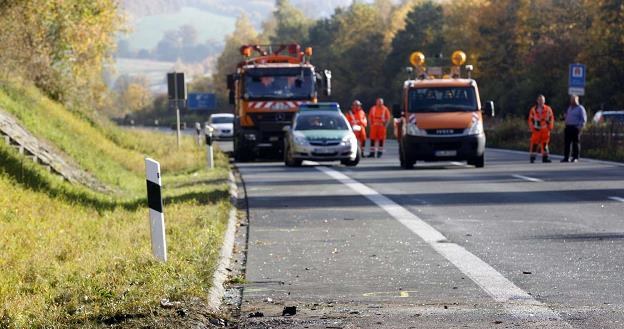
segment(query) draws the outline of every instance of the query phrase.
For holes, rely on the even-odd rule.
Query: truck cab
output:
[[[281,155],[283,151],[283,127],[290,123],[299,106],[304,103],[317,101],[318,91],[322,89],[327,96],[330,92],[331,71],[317,72],[309,60],[312,54],[312,49],[308,48],[303,52],[298,44],[288,45],[245,45],[240,48],[244,59],[237,66],[236,72],[227,76],[230,102],[235,108],[234,132],[233,141],[236,161],[250,161],[259,156],[274,156]]]
[[[411,56],[412,64],[416,65],[417,77],[404,82],[402,91],[401,104],[393,107],[393,113],[399,146],[400,166],[405,169],[413,168],[416,161],[465,161],[470,165],[480,168],[485,166],[485,151],[486,139],[483,126],[484,115],[494,116],[494,102],[481,103],[477,82],[469,77],[461,78],[461,66],[465,60],[465,53],[457,51],[453,55],[453,66],[448,74],[441,75],[428,74],[424,64],[424,56],[418,52],[419,56]],[[441,73],[441,68],[436,68],[434,72]],[[467,67],[469,73],[473,68]]]

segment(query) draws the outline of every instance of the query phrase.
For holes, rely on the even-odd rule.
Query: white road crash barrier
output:
[[[147,190],[149,211],[152,251],[155,258],[162,262],[166,262],[167,258],[167,251],[165,233],[165,227],[163,209],[163,205],[161,193],[161,184],[160,163],[150,158],[145,158],[146,174]]]

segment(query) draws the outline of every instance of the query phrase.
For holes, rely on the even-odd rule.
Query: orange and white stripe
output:
[[[474,124],[479,121],[480,117],[479,113],[475,112],[474,113],[473,111],[472,116],[471,124]]]
[[[302,104],[306,102],[307,101],[250,101],[248,105],[250,109],[258,109],[278,107],[289,108],[295,108]]]

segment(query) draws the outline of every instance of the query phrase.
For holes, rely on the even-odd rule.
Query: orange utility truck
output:
[[[300,104],[317,101],[319,89],[325,95],[329,95],[331,88],[331,72],[327,70],[318,73],[310,62],[313,48],[307,48],[303,52],[298,44],[286,45],[245,45],[240,48],[241,55],[245,58],[237,65],[236,72],[227,76],[227,86],[229,90],[229,102],[235,106],[233,149],[236,161],[253,161],[256,157],[265,156],[281,157],[284,143],[283,127],[291,124],[292,119]]]
[[[464,161],[479,168],[484,167],[485,147],[486,141],[483,125],[483,115],[494,116],[494,104],[490,100],[482,106],[476,81],[471,79],[472,65],[467,65],[462,68],[466,60],[466,55],[461,51],[455,51],[452,56],[452,67],[446,71],[441,67],[425,67],[425,56],[419,52],[412,53],[409,60],[413,66],[407,69],[411,76],[403,85],[401,104],[393,105],[393,115],[395,119],[395,129],[399,144],[399,155],[401,167],[405,169],[413,168],[416,161]],[[467,72],[467,78],[462,78],[461,74],[462,70]]]

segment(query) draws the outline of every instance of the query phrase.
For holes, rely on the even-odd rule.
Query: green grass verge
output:
[[[12,114],[32,133],[50,142],[71,157],[83,168],[108,185],[116,186],[130,196],[143,190],[144,157],[148,156],[161,161],[162,167],[172,172],[197,170],[201,165],[204,151],[194,146],[193,140],[189,138],[183,140],[182,148],[178,151],[175,138],[156,137],[153,133],[140,131],[130,132],[116,128],[108,121],[94,113],[71,111],[43,96],[37,89],[0,81],[0,108]]]
[[[229,165],[225,156],[218,154],[216,170],[204,170],[204,149],[194,146],[191,138],[185,138],[182,149],[176,150],[174,137],[162,134],[120,130],[102,120],[85,119],[86,115],[65,108],[48,100],[31,87],[0,86],[0,106],[11,111],[29,130],[46,139],[70,155],[82,167],[121,192],[113,195],[99,194],[81,186],[71,185],[23,157],[6,145],[0,144],[0,291],[0,328],[24,328],[97,327],[137,323],[136,326],[171,327],[171,322],[162,320],[172,316],[161,308],[158,303],[164,298],[185,304],[202,302],[207,295],[230,209],[227,180]],[[147,155],[161,161],[163,176],[163,195],[169,259],[167,263],[156,262],[151,254],[143,159]]]

